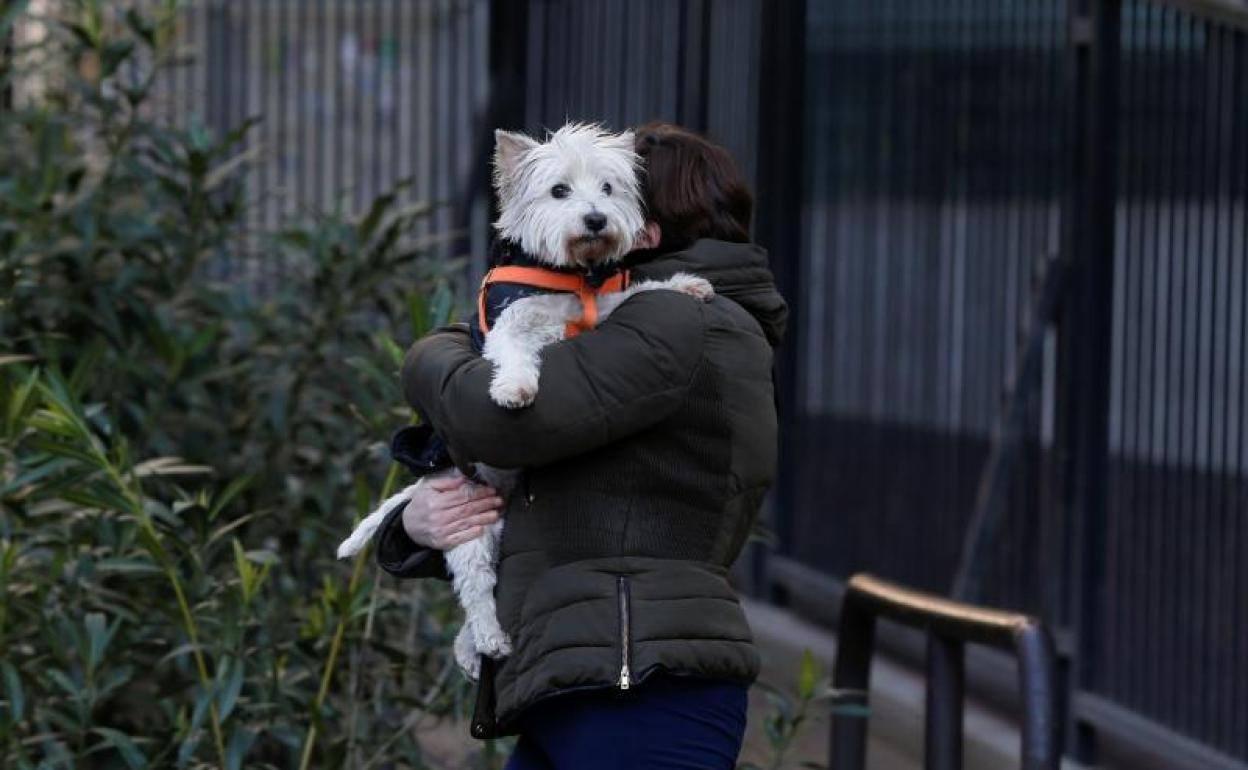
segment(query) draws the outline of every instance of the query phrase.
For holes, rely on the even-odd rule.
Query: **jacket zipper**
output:
[[[619,606],[620,622],[621,666],[618,681],[618,687],[622,690],[628,690],[631,685],[630,652],[630,589],[628,577],[620,574],[617,578],[617,591]]]

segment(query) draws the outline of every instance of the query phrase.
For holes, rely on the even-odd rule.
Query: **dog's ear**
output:
[[[495,180],[501,191],[505,184],[506,180],[514,179],[516,168],[524,154],[538,146],[538,142],[523,134],[497,129],[495,133],[496,144],[494,160],[495,168]]]
[[[631,167],[637,169],[641,167],[640,157],[636,152],[636,136],[633,130],[628,129],[618,133],[611,133],[603,134],[599,141],[606,148],[627,154]]]

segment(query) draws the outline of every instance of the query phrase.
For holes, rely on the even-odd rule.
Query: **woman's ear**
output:
[[[661,241],[661,228],[658,222],[652,221],[647,221],[643,229],[639,234],[634,244],[634,249],[650,249],[657,248]]]

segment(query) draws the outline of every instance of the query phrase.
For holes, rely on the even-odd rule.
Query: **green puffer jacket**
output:
[[[718,295],[708,303],[671,291],[644,292],[628,300],[595,330],[545,348],[539,394],[533,406],[513,411],[493,405],[487,394],[493,367],[473,351],[466,328],[453,326],[414,343],[406,358],[402,379],[406,397],[438,430],[457,462],[526,469],[519,488],[507,504],[496,592],[499,616],[515,647],[512,655],[484,669],[472,734],[481,737],[515,733],[520,712],[548,696],[575,689],[635,686],[656,671],[750,683],[758,673],[758,658],[744,614],[727,579],[728,568],[741,551],[777,467],[777,425],[772,382],[772,353],[782,334],[788,309],[774,286],[764,250],[751,245],[701,239],[686,251],[659,256],[633,268],[634,281],[691,271],[712,281]],[[378,559],[384,569],[401,576],[438,575],[445,570],[439,554],[414,546],[393,514],[378,535]]]

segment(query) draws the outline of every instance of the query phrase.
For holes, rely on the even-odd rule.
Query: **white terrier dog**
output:
[[[569,124],[553,133],[544,144],[521,134],[496,130],[494,181],[501,213],[495,225],[498,236],[543,269],[584,282],[590,273],[608,270],[633,248],[645,226],[633,132],[612,134],[595,125]],[[508,409],[529,406],[538,394],[541,348],[565,338],[578,321],[587,326],[604,319],[628,298],[641,291],[674,290],[708,301],[714,290],[707,280],[683,272],[663,281],[638,282],[622,290],[598,294],[599,289],[550,290],[548,282],[534,281],[532,292],[488,302],[492,281],[488,275],[482,287],[481,327],[486,330],[481,354],[495,366],[490,388],[491,399]],[[511,652],[510,640],[498,621],[493,591],[496,583],[495,567],[503,526],[501,519],[477,539],[455,547],[445,553],[454,588],[467,617],[453,645],[457,662],[472,679],[479,675],[479,656],[503,657]],[[390,509],[409,501],[419,481],[381,503],[337,549],[341,559],[362,550]],[[476,464],[477,476],[507,497],[514,488],[517,472]],[[517,273],[500,281],[515,285]],[[485,316],[499,309],[493,324]]]

